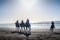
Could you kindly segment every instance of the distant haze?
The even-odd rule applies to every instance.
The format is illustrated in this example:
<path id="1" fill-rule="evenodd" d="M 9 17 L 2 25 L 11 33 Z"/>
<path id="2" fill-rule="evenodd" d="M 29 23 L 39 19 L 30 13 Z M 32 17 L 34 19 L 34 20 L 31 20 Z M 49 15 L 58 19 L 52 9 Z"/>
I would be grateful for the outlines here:
<path id="1" fill-rule="evenodd" d="M 24 23 L 28 17 L 30 20 L 30 22 L 35 22 L 48 21 L 60 21 L 60 17 L 59 19 L 60 15 L 60 0 L 0 0 L 0 23 L 12 23 L 13 21 L 13 23 L 17 20 L 22 21 L 20 20 L 24 20 Z"/>

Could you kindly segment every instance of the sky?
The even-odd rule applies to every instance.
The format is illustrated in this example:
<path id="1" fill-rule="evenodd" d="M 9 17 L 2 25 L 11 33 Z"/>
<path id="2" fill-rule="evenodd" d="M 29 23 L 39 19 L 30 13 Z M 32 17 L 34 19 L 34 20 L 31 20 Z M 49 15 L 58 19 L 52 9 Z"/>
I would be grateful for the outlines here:
<path id="1" fill-rule="evenodd" d="M 24 20 L 24 22 L 25 22 L 27 18 L 31 21 L 29 22 L 36 22 L 49 21 L 60 21 L 60 17 L 59 19 L 60 15 L 60 0 L 0 0 L 0 23 L 13 23 L 17 20 L 22 21 L 20 20 Z"/>

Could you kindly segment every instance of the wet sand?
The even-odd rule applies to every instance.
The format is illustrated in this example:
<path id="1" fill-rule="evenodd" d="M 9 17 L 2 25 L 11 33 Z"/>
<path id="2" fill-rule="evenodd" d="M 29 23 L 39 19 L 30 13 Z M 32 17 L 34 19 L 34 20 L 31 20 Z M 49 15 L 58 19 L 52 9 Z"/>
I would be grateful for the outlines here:
<path id="1" fill-rule="evenodd" d="M 0 34 L 0 40 L 60 40 L 60 35 L 59 31 L 60 29 L 57 29 L 53 32 L 55 33 L 51 33 L 50 31 L 38 31 L 40 30 L 36 31 L 32 31 L 32 34 L 28 37 L 27 37 L 24 35 L 16 33 L 11 33 L 11 31 L 2 31 L 1 29 Z"/>

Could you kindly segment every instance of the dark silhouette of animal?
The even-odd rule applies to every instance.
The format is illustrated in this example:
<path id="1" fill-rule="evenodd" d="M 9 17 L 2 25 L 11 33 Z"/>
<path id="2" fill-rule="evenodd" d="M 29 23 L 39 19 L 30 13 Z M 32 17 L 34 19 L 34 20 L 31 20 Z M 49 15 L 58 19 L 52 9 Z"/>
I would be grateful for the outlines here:
<path id="1" fill-rule="evenodd" d="M 26 28 L 26 30 L 30 29 L 28 30 L 31 31 L 31 26 L 29 22 L 29 20 L 28 18 L 25 24 Z"/>
<path id="2" fill-rule="evenodd" d="M 24 24 L 23 19 L 20 24 L 21 29 L 21 31 L 23 27 L 25 31 L 25 22 Z"/>
<path id="3" fill-rule="evenodd" d="M 51 23 L 51 26 L 50 29 L 52 33 L 55 27 L 53 20 Z"/>
<path id="4" fill-rule="evenodd" d="M 18 26 L 19 28 L 19 24 L 18 19 L 15 24 L 17 28 Z"/>
<path id="5" fill-rule="evenodd" d="M 25 24 L 22 19 L 21 23 L 18 22 L 18 19 L 15 24 L 16 26 L 17 29 L 18 27 L 18 31 L 20 27 L 21 29 L 22 31 L 22 28 L 27 31 L 24 32 L 20 31 L 21 32 L 17 31 L 11 32 L 13 33 L 24 34 L 27 38 L 30 34 L 31 36 L 31 26 L 29 22 L 29 20 L 28 18 Z M 29 32 L 28 30 L 29 29 Z M 26 29 L 25 29 L 25 28 L 26 28 Z"/>

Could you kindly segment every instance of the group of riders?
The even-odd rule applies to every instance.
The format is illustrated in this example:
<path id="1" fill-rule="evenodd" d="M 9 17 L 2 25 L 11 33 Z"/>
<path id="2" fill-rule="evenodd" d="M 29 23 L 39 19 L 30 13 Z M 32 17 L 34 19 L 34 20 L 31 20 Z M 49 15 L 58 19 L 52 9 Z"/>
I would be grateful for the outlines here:
<path id="1" fill-rule="evenodd" d="M 18 21 L 18 19 L 15 24 L 18 31 L 20 31 L 24 29 L 24 31 L 30 31 L 31 33 L 31 26 L 29 22 L 29 20 L 28 18 L 25 24 L 23 20 L 22 20 L 20 24 Z M 50 31 L 53 32 L 53 31 L 55 27 L 53 20 L 51 23 Z"/>
<path id="2" fill-rule="evenodd" d="M 27 31 L 31 31 L 31 26 L 29 22 L 29 20 L 28 18 L 25 24 L 23 20 L 22 20 L 20 24 L 18 21 L 18 19 L 15 24 L 18 32 L 19 30 L 21 33 L 22 30 Z"/>

